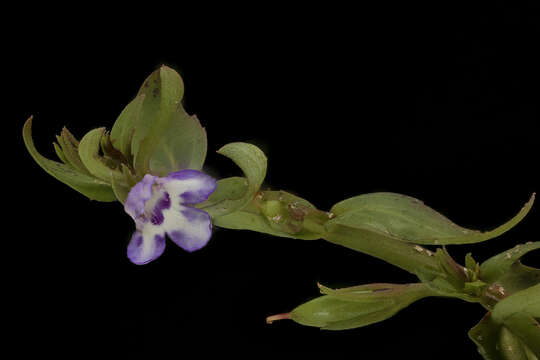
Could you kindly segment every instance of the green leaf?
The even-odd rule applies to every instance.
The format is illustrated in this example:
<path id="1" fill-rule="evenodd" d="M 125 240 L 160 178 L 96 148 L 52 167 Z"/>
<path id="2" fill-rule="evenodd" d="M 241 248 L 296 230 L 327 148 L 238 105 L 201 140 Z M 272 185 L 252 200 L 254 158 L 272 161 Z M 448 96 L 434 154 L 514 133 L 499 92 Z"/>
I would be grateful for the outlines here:
<path id="1" fill-rule="evenodd" d="M 129 186 L 114 178 L 111 178 L 111 185 L 115 195 L 119 202 L 120 201 L 123 205 L 131 189 Z"/>
<path id="2" fill-rule="evenodd" d="M 419 200 L 403 195 L 392 193 L 371 193 L 345 200 L 335 205 L 330 211 L 337 216 L 334 222 L 351 227 L 364 229 L 386 235 L 403 241 L 420 244 L 431 245 L 464 244 L 481 242 L 498 236 L 510 229 L 523 219 L 530 209 L 534 201 L 535 194 L 533 194 L 528 202 L 515 217 L 504 224 L 491 231 L 483 232 L 468 229 L 458 226 L 439 213 L 425 205 Z"/>
<path id="3" fill-rule="evenodd" d="M 162 176 L 174 171 L 187 168 L 201 170 L 205 158 L 207 145 L 206 134 L 196 117 L 188 115 L 184 110 L 181 104 L 183 93 L 183 82 L 179 74 L 166 66 L 162 66 L 148 77 L 141 88 L 138 95 L 145 95 L 140 117 L 134 126 L 135 130 L 132 143 L 132 152 L 134 156 L 134 165 L 138 174 L 151 173 Z"/>
<path id="4" fill-rule="evenodd" d="M 152 153 L 150 157 L 150 167 L 153 174 L 164 176 L 169 173 L 183 169 L 191 169 L 200 170 L 203 166 L 206 157 L 207 147 L 207 138 L 205 129 L 202 127 L 197 117 L 188 115 L 180 105 L 177 110 L 173 113 L 168 123 L 163 125 L 162 131 L 152 131 L 143 143 L 145 149 L 152 148 Z"/>
<path id="5" fill-rule="evenodd" d="M 218 217 L 213 220 L 214 225 L 228 229 L 243 230 L 249 230 L 272 235 L 282 237 L 306 240 L 313 240 L 321 238 L 320 234 L 306 230 L 302 230 L 295 233 L 286 232 L 276 227 L 273 227 L 271 221 L 264 216 L 254 204 L 249 204 L 241 210 L 240 210 Z"/>
<path id="6" fill-rule="evenodd" d="M 540 319 L 540 284 L 538 284 L 529 288 L 525 289 L 505 298 L 496 304 L 492 312 L 493 320 L 504 324 L 508 318 L 518 313 L 526 314 Z M 540 328 L 538 328 L 539 334 L 540 337 Z"/>
<path id="7" fill-rule="evenodd" d="M 393 284 L 371 284 L 344 289 L 334 290 L 322 287 L 322 291 L 328 294 L 314 299 L 295 308 L 290 314 L 291 319 L 303 325 L 318 327 L 329 330 L 340 330 L 356 328 L 368 325 L 388 319 L 412 303 L 424 297 L 432 295 L 431 291 L 422 284 L 397 285 Z"/>
<path id="8" fill-rule="evenodd" d="M 515 313 L 504 320 L 504 326 L 509 329 L 523 347 L 524 353 L 532 352 L 536 356 L 540 356 L 540 325 L 538 321 L 531 316 L 524 313 Z"/>
<path id="9" fill-rule="evenodd" d="M 490 313 L 487 313 L 478 324 L 473 327 L 468 333 L 469 338 L 477 345 L 478 351 L 486 360 L 506 360 L 498 350 L 498 344 L 499 340 L 498 336 L 500 331 L 501 325 L 494 322 L 491 317 Z"/>
<path id="10" fill-rule="evenodd" d="M 115 147 L 128 159 L 132 160 L 133 156 L 132 151 L 132 141 L 135 131 L 135 126 L 139 123 L 141 116 L 141 111 L 143 102 L 146 96 L 147 95 L 143 93 L 136 96 L 123 110 L 117 119 L 111 131 L 111 139 Z"/>
<path id="11" fill-rule="evenodd" d="M 511 360 L 515 359 L 532 360 L 538 360 L 529 347 L 524 344 L 510 329 L 494 321 L 490 313 L 487 313 L 479 323 L 469 331 L 468 335 L 471 340 L 477 345 L 479 353 L 487 360 Z"/>
<path id="12" fill-rule="evenodd" d="M 299 197 L 284 191 L 259 191 L 253 200 L 241 209 L 214 219 L 214 224 L 223 228 L 249 230 L 284 237 L 307 240 L 313 240 L 321 238 L 321 234 L 318 228 L 324 229 L 321 223 L 328 220 L 328 215 L 318 210 L 311 204 L 305 200 Z"/>
<path id="13" fill-rule="evenodd" d="M 360 228 L 355 228 L 346 226 L 340 223 L 338 218 L 334 218 L 326 223 L 327 232 L 322 236 L 325 240 L 378 258 L 419 276 L 424 281 L 431 281 L 439 276 L 443 275 L 439 262 L 432 252 L 417 245 L 404 242 L 381 233 Z"/>
<path id="14" fill-rule="evenodd" d="M 236 177 L 218 182 L 218 187 L 215 194 L 199 206 L 212 216 L 215 224 L 217 219 L 233 212 L 241 209 L 250 203 L 261 186 L 266 174 L 267 160 L 265 155 L 259 148 L 254 145 L 246 143 L 237 142 L 228 144 L 221 148 L 218 152 L 234 161 L 236 165 L 240 167 L 246 177 L 243 181 Z M 222 219 L 221 223 L 226 227 L 227 221 Z"/>
<path id="15" fill-rule="evenodd" d="M 506 326 L 526 345 L 530 348 L 535 355 L 540 355 L 540 325 L 535 318 L 540 318 L 540 283 L 527 289 L 518 292 L 503 299 L 495 305 L 492 311 L 492 315 L 493 321 Z"/>
<path id="16" fill-rule="evenodd" d="M 111 177 L 115 177 L 118 181 L 122 176 L 121 172 L 108 166 L 103 161 L 99 153 L 102 138 L 105 132 L 105 128 L 97 128 L 87 133 L 81 140 L 79 147 L 79 155 L 81 160 L 84 165 L 92 175 L 106 182 L 111 182 Z"/>
<path id="17" fill-rule="evenodd" d="M 134 126 L 135 131 L 132 142 L 132 154 L 136 159 L 141 142 L 146 138 L 149 131 L 157 122 L 161 121 L 161 117 L 166 118 L 175 111 L 183 97 L 184 89 L 183 82 L 180 76 L 173 70 L 165 66 L 161 67 L 148 76 L 142 85 L 136 97 L 144 96 L 140 117 L 135 121 Z"/>
<path id="18" fill-rule="evenodd" d="M 23 128 L 23 137 L 27 150 L 36 162 L 48 173 L 60 181 L 93 200 L 103 201 L 107 202 L 116 200 L 115 196 L 110 185 L 102 181 L 78 172 L 73 166 L 50 160 L 44 157 L 37 151 L 33 142 L 31 129 L 32 123 L 32 116 L 26 122 Z"/>
<path id="19" fill-rule="evenodd" d="M 528 360 L 530 359 L 527 353 L 526 346 L 521 342 L 519 338 L 512 333 L 506 326 L 501 326 L 499 334 L 499 342 L 498 347 L 499 351 L 504 359 L 513 360 Z"/>
<path id="20" fill-rule="evenodd" d="M 55 151 L 55 152 L 60 160 L 65 164 L 69 164 L 69 162 L 65 155 L 64 154 L 62 149 L 60 145 L 57 144 L 59 143 L 54 142 L 53 144 Z"/>
<path id="21" fill-rule="evenodd" d="M 248 182 L 246 178 L 242 177 L 229 177 L 217 181 L 216 189 L 205 202 L 199 205 L 200 208 L 210 213 L 214 217 L 231 211 L 225 206 L 227 200 L 237 200 L 243 197 L 247 190 L 248 186 Z"/>
<path id="22" fill-rule="evenodd" d="M 525 244 L 521 244 L 511 249 L 492 257 L 481 264 L 480 269 L 480 276 L 483 281 L 491 283 L 499 280 L 506 274 L 512 270 L 525 271 L 526 267 L 520 264 L 519 259 L 526 254 L 535 250 L 540 249 L 540 242 L 530 242 Z M 538 274 L 537 281 L 540 282 L 540 274 Z M 535 269 L 530 268 L 533 275 Z"/>
<path id="23" fill-rule="evenodd" d="M 83 174 L 90 175 L 90 173 L 84 165 L 81 160 L 78 151 L 79 143 L 71 133 L 64 127 L 62 130 L 61 135 L 57 137 L 58 142 L 62 150 L 62 156 L 59 155 L 57 150 L 57 154 L 61 160 L 70 165 L 74 168 L 79 172 Z"/>
<path id="24" fill-rule="evenodd" d="M 116 196 L 119 201 L 124 204 L 130 191 L 132 187 L 136 185 L 137 182 L 130 170 L 125 164 L 121 164 L 122 171 L 122 175 L 119 177 L 111 177 L 111 185 Z"/>

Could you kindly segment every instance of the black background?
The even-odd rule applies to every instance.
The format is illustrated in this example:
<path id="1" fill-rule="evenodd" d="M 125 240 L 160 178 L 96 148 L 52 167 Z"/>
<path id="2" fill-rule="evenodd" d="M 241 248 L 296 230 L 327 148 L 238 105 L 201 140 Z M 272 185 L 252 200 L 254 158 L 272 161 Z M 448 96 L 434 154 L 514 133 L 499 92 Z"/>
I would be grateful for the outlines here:
<path id="1" fill-rule="evenodd" d="M 265 187 L 290 191 L 325 209 L 346 198 L 367 192 L 390 191 L 414 196 L 463 226 L 487 231 L 512 217 L 538 188 L 538 135 L 540 14 L 536 5 L 494 1 L 481 5 L 382 5 L 378 8 L 345 8 L 324 6 L 208 8 L 203 11 L 154 5 L 133 16 L 131 10 L 47 8 L 51 13 L 25 9 L 13 14 L 18 24 L 4 30 L 5 82 L 8 133 L 3 137 L 16 140 L 3 157 L 17 161 L 9 171 L 9 225 L 18 231 L 5 237 L 6 291 L 10 332 L 21 353 L 32 350 L 54 354 L 111 353 L 128 355 L 166 353 L 184 357 L 187 351 L 259 354 L 274 351 L 311 353 L 352 351 L 358 356 L 385 358 L 414 355 L 416 359 L 451 358 L 480 358 L 466 333 L 485 313 L 481 306 L 452 299 L 423 299 L 384 322 L 360 329 L 332 333 L 286 321 L 266 325 L 265 317 L 287 311 L 318 295 L 317 282 L 334 288 L 376 282 L 415 282 L 415 277 L 381 261 L 322 241 L 306 241 L 277 238 L 257 233 L 216 229 L 209 245 L 192 255 L 169 243 L 162 257 L 145 267 L 131 264 L 124 253 L 134 225 L 119 203 L 94 203 L 44 173 L 25 151 L 19 131 L 27 117 L 34 114 L 34 137 L 37 148 L 50 159 L 55 157 L 51 143 L 64 125 L 79 138 L 95 127 L 111 128 L 120 111 L 135 95 L 146 76 L 162 64 L 175 68 L 185 80 L 185 109 L 197 115 L 208 131 L 209 147 L 205 170 L 218 178 L 240 174 L 232 163 L 214 152 L 224 144 L 241 140 L 259 145 L 270 159 Z M 481 261 L 519 243 L 537 239 L 539 213 L 536 206 L 517 228 L 484 244 L 448 247 L 460 263 L 468 251 Z M 524 262 L 539 264 L 530 255 Z"/>

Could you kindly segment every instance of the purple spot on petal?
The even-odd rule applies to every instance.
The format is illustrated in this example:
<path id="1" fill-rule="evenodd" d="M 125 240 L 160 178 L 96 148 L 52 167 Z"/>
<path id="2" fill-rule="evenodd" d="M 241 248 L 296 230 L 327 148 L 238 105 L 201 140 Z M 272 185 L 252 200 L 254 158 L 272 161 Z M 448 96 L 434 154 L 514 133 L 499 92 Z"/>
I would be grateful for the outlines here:
<path id="1" fill-rule="evenodd" d="M 157 225 L 158 225 L 162 224 L 164 220 L 163 211 L 164 210 L 170 208 L 171 204 L 170 198 L 168 193 L 165 192 L 163 196 L 156 204 L 155 208 L 154 208 L 152 213 L 151 220 L 152 224 Z"/>
<path id="2" fill-rule="evenodd" d="M 207 219 L 208 219 L 209 215 L 205 212 L 199 209 L 191 208 L 188 208 L 181 210 L 181 214 L 190 222 L 199 221 L 203 221 Z"/>
<path id="3" fill-rule="evenodd" d="M 187 191 L 183 193 L 180 195 L 182 204 L 194 204 L 199 203 L 206 200 L 208 198 L 209 194 L 208 193 L 204 191 L 199 190 L 197 191 Z"/>
<path id="4" fill-rule="evenodd" d="M 165 236 L 164 236 L 157 234 L 155 236 L 156 245 L 158 248 L 164 246 L 165 240 Z"/>
<path id="5" fill-rule="evenodd" d="M 180 199 L 182 204 L 194 204 L 202 202 L 208 199 L 209 196 L 215 191 L 217 184 L 215 179 L 199 171 L 190 169 L 186 169 L 168 174 L 166 178 L 160 178 L 160 181 L 166 186 L 175 186 L 167 183 L 176 183 L 188 180 L 195 180 L 194 185 L 191 185 L 189 189 L 180 194 Z"/>
<path id="6" fill-rule="evenodd" d="M 157 234 L 150 238 L 145 239 L 142 233 L 137 230 L 133 235 L 127 247 L 127 253 L 128 257 L 134 264 L 141 265 L 151 262 L 160 256 L 163 252 L 165 248 L 165 236 Z"/>

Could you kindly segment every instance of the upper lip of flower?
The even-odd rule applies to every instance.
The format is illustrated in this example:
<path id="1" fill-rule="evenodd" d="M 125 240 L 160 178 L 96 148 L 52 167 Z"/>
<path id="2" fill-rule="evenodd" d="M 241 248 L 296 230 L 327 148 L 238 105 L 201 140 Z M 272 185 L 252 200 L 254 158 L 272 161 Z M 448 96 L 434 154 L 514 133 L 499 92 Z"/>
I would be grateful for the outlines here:
<path id="1" fill-rule="evenodd" d="M 128 247 L 128 256 L 131 261 L 137 264 L 145 264 L 155 259 L 161 255 L 165 247 L 165 234 L 178 245 L 188 251 L 195 251 L 205 246 L 211 236 L 212 229 L 210 216 L 202 210 L 189 206 L 205 201 L 216 188 L 216 180 L 198 170 L 181 170 L 170 174 L 165 177 L 159 177 L 148 174 L 132 188 L 125 202 L 125 210 L 135 221 L 137 230 L 133 235 Z"/>

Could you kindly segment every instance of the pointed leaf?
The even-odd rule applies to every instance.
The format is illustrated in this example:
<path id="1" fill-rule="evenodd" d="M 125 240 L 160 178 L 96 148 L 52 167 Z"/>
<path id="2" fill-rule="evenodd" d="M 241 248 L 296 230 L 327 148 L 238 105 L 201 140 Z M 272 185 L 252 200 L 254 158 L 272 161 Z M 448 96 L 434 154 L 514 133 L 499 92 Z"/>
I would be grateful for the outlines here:
<path id="1" fill-rule="evenodd" d="M 360 228 L 380 233 L 408 242 L 430 245 L 463 244 L 480 242 L 496 237 L 509 230 L 524 218 L 533 204 L 535 195 L 533 194 L 528 202 L 515 217 L 492 231 L 482 232 L 468 229 L 458 226 L 439 213 L 425 205 L 419 200 L 403 195 L 392 193 L 371 193 L 345 200 L 335 205 L 330 211 L 336 215 L 334 222 L 351 227 Z"/>
<path id="2" fill-rule="evenodd" d="M 57 137 L 58 143 L 60 144 L 64 158 L 68 164 L 75 168 L 79 172 L 87 175 L 91 174 L 81 161 L 78 150 L 79 143 L 69 131 L 64 127 L 62 130 L 61 135 Z"/>
<path id="3" fill-rule="evenodd" d="M 65 156 L 60 146 L 55 141 L 53 144 L 55 151 L 55 152 L 61 161 L 65 164 L 69 164 L 69 162 Z"/>
<path id="4" fill-rule="evenodd" d="M 104 201 L 112 201 L 116 200 L 113 192 L 110 186 L 104 182 L 76 171 L 72 166 L 50 160 L 40 155 L 36 149 L 32 139 L 31 127 L 32 123 L 32 116 L 26 122 L 23 128 L 23 138 L 27 149 L 36 162 L 49 174 L 82 194 L 93 200 Z"/>

